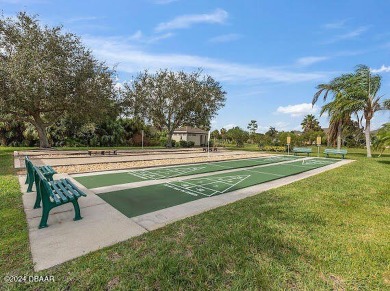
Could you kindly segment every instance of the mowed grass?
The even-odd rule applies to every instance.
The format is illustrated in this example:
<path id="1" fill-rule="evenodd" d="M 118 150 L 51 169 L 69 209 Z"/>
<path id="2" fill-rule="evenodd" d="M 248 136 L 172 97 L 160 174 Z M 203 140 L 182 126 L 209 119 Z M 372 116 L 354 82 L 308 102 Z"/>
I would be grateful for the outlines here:
<path id="1" fill-rule="evenodd" d="M 16 289 L 160 289 L 262 289 L 266 290 L 285 289 L 308 289 L 315 290 L 348 289 L 383 290 L 390 288 L 390 227 L 390 155 L 369 159 L 363 158 L 363 151 L 350 149 L 348 157 L 358 159 L 356 162 L 280 188 L 268 191 L 247 199 L 183 220 L 154 231 L 35 274 L 32 269 L 31 257 L 29 252 L 27 228 L 17 181 L 13 175 L 11 157 L 2 148 L 1 155 L 1 243 L 1 275 L 54 275 L 55 283 L 8 284 L 3 286 Z"/>

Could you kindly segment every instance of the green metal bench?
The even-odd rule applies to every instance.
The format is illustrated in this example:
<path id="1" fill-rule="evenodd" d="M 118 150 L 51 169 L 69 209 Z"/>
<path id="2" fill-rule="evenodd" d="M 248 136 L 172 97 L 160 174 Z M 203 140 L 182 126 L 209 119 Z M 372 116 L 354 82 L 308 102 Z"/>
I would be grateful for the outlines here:
<path id="1" fill-rule="evenodd" d="M 26 156 L 25 159 L 25 164 L 27 172 L 27 175 L 25 184 L 28 184 L 28 187 L 27 192 L 32 192 L 32 188 L 35 180 L 34 173 L 34 166 L 28 156 Z M 58 173 L 50 166 L 40 166 L 38 167 L 44 176 L 47 180 L 52 181 L 53 179 L 53 175 Z"/>
<path id="2" fill-rule="evenodd" d="M 294 147 L 292 151 L 295 154 L 293 155 L 297 155 L 299 153 L 306 153 L 308 157 L 310 154 L 311 152 L 312 154 L 312 149 L 310 148 L 306 148 Z"/>
<path id="3" fill-rule="evenodd" d="M 336 149 L 326 149 L 325 148 L 324 153 L 326 156 L 328 158 L 330 154 L 337 155 L 337 154 L 342 155 L 342 159 L 344 159 L 345 155 L 347 154 L 347 150 L 341 149 L 340 150 Z"/>
<path id="4" fill-rule="evenodd" d="M 39 194 L 36 202 L 36 206 L 40 204 L 40 200 L 42 200 L 42 217 L 39 225 L 39 229 L 43 228 L 48 227 L 47 222 L 50 210 L 54 208 L 68 203 L 72 203 L 74 207 L 75 213 L 74 221 L 81 220 L 82 218 L 80 214 L 80 208 L 78 203 L 78 199 L 83 196 L 85 197 L 87 195 L 83 192 L 68 179 L 64 179 L 49 181 L 46 179 L 41 170 L 37 166 L 34 169 L 35 180 L 37 187 L 37 193 Z"/>

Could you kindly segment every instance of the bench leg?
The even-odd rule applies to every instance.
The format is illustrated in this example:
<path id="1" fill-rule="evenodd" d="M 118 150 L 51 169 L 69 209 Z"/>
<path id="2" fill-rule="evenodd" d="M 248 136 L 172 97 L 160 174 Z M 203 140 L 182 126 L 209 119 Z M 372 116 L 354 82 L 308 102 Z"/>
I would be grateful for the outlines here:
<path id="1" fill-rule="evenodd" d="M 34 205 L 34 209 L 37 209 L 41 207 L 40 205 L 41 201 L 41 197 L 39 192 L 38 194 L 38 189 L 36 195 L 36 200 Z"/>
<path id="2" fill-rule="evenodd" d="M 32 192 L 32 189 L 34 181 L 33 179 L 29 179 L 28 184 L 27 192 Z"/>
<path id="3" fill-rule="evenodd" d="M 42 217 L 39 225 L 39 229 L 40 229 L 48 227 L 47 222 L 50 210 L 52 209 L 50 208 L 48 208 L 48 209 L 44 207 L 42 213 Z"/>
<path id="4" fill-rule="evenodd" d="M 75 216 L 73 220 L 75 221 L 83 219 L 82 218 L 80 212 L 80 208 L 77 200 L 73 200 L 75 201 L 72 201 L 72 203 L 74 207 L 75 212 Z"/>

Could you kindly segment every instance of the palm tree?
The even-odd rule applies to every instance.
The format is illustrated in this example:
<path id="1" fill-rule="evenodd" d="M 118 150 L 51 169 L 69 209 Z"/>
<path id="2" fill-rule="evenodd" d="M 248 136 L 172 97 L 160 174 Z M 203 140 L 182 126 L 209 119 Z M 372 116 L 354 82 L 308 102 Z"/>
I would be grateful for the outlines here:
<path id="1" fill-rule="evenodd" d="M 330 140 L 333 141 L 337 138 L 337 148 L 340 149 L 341 145 L 342 128 L 349 120 L 350 114 L 342 104 L 344 99 L 346 94 L 344 89 L 345 79 L 343 76 L 332 79 L 330 83 L 326 84 L 320 84 L 316 87 L 318 91 L 315 94 L 312 101 L 312 106 L 318 101 L 319 97 L 323 94 L 323 101 L 325 102 L 330 92 L 332 94 L 334 99 L 330 102 L 324 105 L 321 110 L 320 116 L 327 112 L 330 118 L 329 131 L 330 129 L 329 136 Z"/>
<path id="2" fill-rule="evenodd" d="M 368 66 L 362 65 L 358 65 L 354 74 L 348 74 L 344 75 L 345 81 L 344 88 L 347 94 L 347 97 L 344 104 L 344 108 L 349 111 L 357 114 L 362 111 L 365 121 L 365 134 L 367 153 L 367 157 L 371 157 L 371 139 L 370 135 L 371 125 L 371 121 L 376 111 L 387 109 L 390 102 L 389 99 L 385 100 L 382 105 L 381 100 L 382 96 L 377 95 L 381 85 L 381 76 L 377 74 L 373 74 Z"/>
<path id="3" fill-rule="evenodd" d="M 337 96 L 334 100 L 322 106 L 320 114 L 321 116 L 325 113 L 329 114 L 330 119 L 329 126 L 329 142 L 333 142 L 337 139 L 337 148 L 340 149 L 342 141 L 342 133 L 344 126 L 348 124 L 351 120 L 351 116 L 350 112 L 346 111 L 343 105 L 343 101 L 341 97 L 337 98 Z"/>
<path id="4" fill-rule="evenodd" d="M 305 116 L 301 124 L 303 131 L 306 132 L 312 130 L 317 130 L 320 128 L 318 120 L 316 119 L 314 115 L 310 114 L 309 114 Z"/>
<path id="5" fill-rule="evenodd" d="M 382 125 L 382 126 L 379 130 L 376 136 L 376 138 L 373 144 L 375 148 L 381 150 L 381 152 L 379 156 L 380 157 L 386 148 L 390 147 L 390 122 Z"/>
<path id="6" fill-rule="evenodd" d="M 390 110 L 390 99 L 386 99 L 385 101 L 384 99 L 383 105 L 384 109 Z"/>

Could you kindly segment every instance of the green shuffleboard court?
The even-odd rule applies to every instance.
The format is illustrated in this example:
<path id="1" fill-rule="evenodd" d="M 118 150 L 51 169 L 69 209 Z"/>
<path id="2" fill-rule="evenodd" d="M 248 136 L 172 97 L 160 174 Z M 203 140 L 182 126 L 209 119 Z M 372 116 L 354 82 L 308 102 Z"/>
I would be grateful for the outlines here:
<path id="1" fill-rule="evenodd" d="M 241 168 L 227 173 L 215 173 L 206 177 L 198 178 L 188 178 L 178 181 L 159 184 L 99 194 L 101 198 L 128 217 L 133 217 L 188 202 L 225 193 L 263 183 L 304 172 L 332 164 L 337 160 L 315 158 L 308 160 L 292 161 L 288 163 L 274 165 L 270 164 L 262 167 Z"/>
<path id="2" fill-rule="evenodd" d="M 74 177 L 74 179 L 89 189 L 107 186 L 137 182 L 151 180 L 156 180 L 176 177 L 192 175 L 225 170 L 263 165 L 285 161 L 301 159 L 303 157 L 285 156 L 273 156 L 269 157 L 265 157 L 246 159 L 215 162 L 182 166 L 174 166 L 170 167 L 149 169 L 131 170 L 125 172 L 113 173 Z"/>

